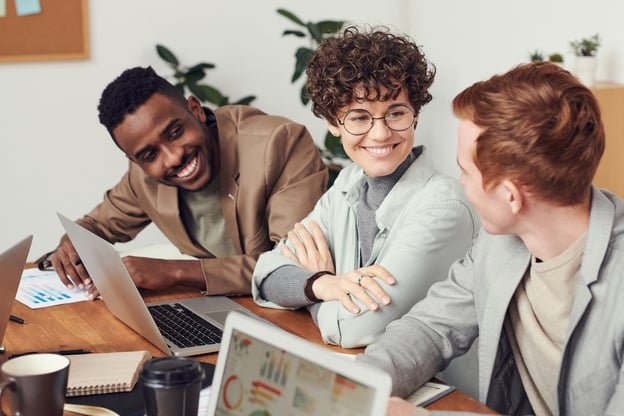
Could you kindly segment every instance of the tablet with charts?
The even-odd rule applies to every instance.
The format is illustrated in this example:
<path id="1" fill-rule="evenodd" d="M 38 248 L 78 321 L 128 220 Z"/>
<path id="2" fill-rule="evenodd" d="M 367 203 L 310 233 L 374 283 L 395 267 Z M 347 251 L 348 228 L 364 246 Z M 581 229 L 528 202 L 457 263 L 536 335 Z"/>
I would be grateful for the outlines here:
<path id="1" fill-rule="evenodd" d="M 235 312 L 230 312 L 226 321 L 222 342 L 213 379 L 207 415 L 320 415 L 347 416 L 380 415 L 385 414 L 392 381 L 387 373 L 366 364 L 342 357 L 326 348 L 312 343 L 274 326 Z"/>

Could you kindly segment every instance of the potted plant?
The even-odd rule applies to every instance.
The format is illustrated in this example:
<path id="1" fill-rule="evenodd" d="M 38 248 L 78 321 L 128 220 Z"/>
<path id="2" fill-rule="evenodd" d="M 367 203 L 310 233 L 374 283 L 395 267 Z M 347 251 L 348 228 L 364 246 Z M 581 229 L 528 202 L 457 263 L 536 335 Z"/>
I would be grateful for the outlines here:
<path id="1" fill-rule="evenodd" d="M 533 51 L 532 51 L 529 56 L 530 62 L 534 62 L 543 61 L 544 59 L 544 57 L 543 52 L 537 49 Z"/>
<path id="2" fill-rule="evenodd" d="M 549 61 L 563 67 L 563 64 L 564 60 L 563 55 L 557 52 L 556 52 L 549 54 L 548 59 L 548 61 Z"/>
<path id="3" fill-rule="evenodd" d="M 575 55 L 579 57 L 584 56 L 596 56 L 596 55 L 601 44 L 600 38 L 598 32 L 591 37 L 583 38 L 579 40 L 571 41 L 570 45 Z"/>
<path id="4" fill-rule="evenodd" d="M 563 63 L 563 55 L 559 53 L 551 53 L 548 58 L 548 59 L 550 62 L 559 63 Z"/>
<path id="5" fill-rule="evenodd" d="M 304 79 L 299 96 L 300 100 L 303 105 L 307 105 L 309 101 L 307 93 L 307 78 L 305 74 L 309 61 L 321 42 L 328 37 L 338 33 L 342 28 L 346 21 L 334 20 L 324 20 L 317 22 L 305 22 L 293 13 L 284 9 L 278 9 L 277 13 L 281 15 L 302 29 L 288 29 L 283 31 L 282 36 L 295 36 L 301 38 L 308 38 L 309 45 L 300 47 L 295 51 L 295 67 L 291 79 L 291 83 L 296 83 L 303 75 Z M 324 144 L 325 148 L 318 148 L 330 172 L 330 179 L 329 184 L 331 186 L 341 167 L 337 163 L 342 160 L 350 160 L 345 152 L 340 139 L 327 132 L 324 139 Z"/>
<path id="6" fill-rule="evenodd" d="M 597 64 L 597 60 L 596 56 L 601 43 L 601 42 L 598 32 L 592 36 L 569 42 L 576 59 L 575 66 L 575 74 L 581 82 L 590 87 L 592 86 L 595 80 L 595 75 Z"/>
<path id="7" fill-rule="evenodd" d="M 174 74 L 169 77 L 174 79 L 172 83 L 186 96 L 187 90 L 202 102 L 207 102 L 212 104 L 217 107 L 230 104 L 241 104 L 248 105 L 257 97 L 250 95 L 242 98 L 234 102 L 229 102 L 229 97 L 222 94 L 220 90 L 213 86 L 203 83 L 199 83 L 206 75 L 205 71 L 209 69 L 213 69 L 217 66 L 211 63 L 201 62 L 189 67 L 181 65 L 175 54 L 169 49 L 163 45 L 157 44 L 156 49 L 158 55 L 162 59 L 172 68 Z"/>

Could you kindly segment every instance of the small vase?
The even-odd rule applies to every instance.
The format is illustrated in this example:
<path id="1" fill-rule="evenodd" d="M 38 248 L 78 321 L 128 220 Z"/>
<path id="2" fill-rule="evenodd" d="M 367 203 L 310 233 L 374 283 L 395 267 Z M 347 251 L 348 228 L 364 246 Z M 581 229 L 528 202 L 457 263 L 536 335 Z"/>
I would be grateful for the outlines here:
<path id="1" fill-rule="evenodd" d="M 596 56 L 577 56 L 575 64 L 575 74 L 580 81 L 587 87 L 591 87 L 594 85 L 596 73 L 597 61 Z"/>

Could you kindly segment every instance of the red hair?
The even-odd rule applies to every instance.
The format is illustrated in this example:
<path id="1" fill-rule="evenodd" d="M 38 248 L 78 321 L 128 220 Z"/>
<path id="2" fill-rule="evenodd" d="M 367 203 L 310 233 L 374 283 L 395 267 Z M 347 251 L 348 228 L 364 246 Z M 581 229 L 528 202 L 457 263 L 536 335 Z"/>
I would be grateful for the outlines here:
<path id="1" fill-rule="evenodd" d="M 496 75 L 485 81 L 477 82 L 457 95 L 453 101 L 453 112 L 458 117 L 473 122 L 483 130 L 476 141 L 474 161 L 482 176 L 484 189 L 490 188 L 507 178 L 527 187 L 536 197 L 563 205 L 573 205 L 583 202 L 589 195 L 592 181 L 605 146 L 605 136 L 597 101 L 591 91 L 569 72 L 554 64 L 547 62 L 521 64 L 503 75 Z"/>

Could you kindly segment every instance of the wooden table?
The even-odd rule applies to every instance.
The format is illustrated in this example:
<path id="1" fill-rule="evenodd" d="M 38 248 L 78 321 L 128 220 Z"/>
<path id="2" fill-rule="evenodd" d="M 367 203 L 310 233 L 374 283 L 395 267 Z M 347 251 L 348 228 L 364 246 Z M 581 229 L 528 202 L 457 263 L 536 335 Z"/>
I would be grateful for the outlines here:
<path id="1" fill-rule="evenodd" d="M 164 354 L 112 315 L 107 309 L 102 300 L 81 302 L 33 310 L 19 302 L 14 303 L 12 313 L 26 320 L 25 324 L 9 322 L 4 339 L 5 353 L 0 355 L 0 362 L 6 361 L 10 355 L 33 351 L 48 352 L 82 348 L 97 352 L 127 351 L 145 349 L 156 357 Z M 324 344 L 318 330 L 307 312 L 303 310 L 293 311 L 264 308 L 257 306 L 249 296 L 231 298 L 262 317 L 276 324 L 286 330 L 310 341 L 336 351 L 346 353 L 359 352 L 363 349 L 345 349 Z M 491 414 L 497 414 L 464 393 L 456 391 L 429 406 L 429 409 L 470 411 Z M 201 295 L 197 290 L 182 287 L 164 291 L 140 290 L 146 302 L 152 301 Z M 194 357 L 201 361 L 216 364 L 217 353 L 213 353 Z"/>

